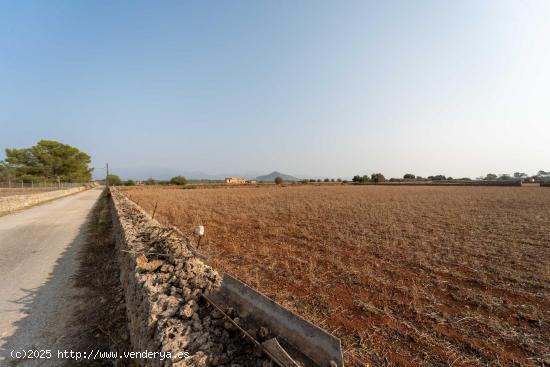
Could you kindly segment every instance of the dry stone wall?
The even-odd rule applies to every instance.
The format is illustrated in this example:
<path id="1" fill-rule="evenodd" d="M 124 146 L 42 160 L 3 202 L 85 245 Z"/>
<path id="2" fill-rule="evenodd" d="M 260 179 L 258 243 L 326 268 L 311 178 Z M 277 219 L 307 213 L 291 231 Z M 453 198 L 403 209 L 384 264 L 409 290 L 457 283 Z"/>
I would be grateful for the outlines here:
<path id="1" fill-rule="evenodd" d="M 15 195 L 4 197 L 0 197 L 0 215 L 22 209 L 44 202 L 79 192 L 84 190 L 88 187 L 83 186 L 62 190 L 57 190 L 39 193 L 24 195 Z"/>
<path id="2" fill-rule="evenodd" d="M 210 293 L 221 284 L 221 277 L 216 271 L 194 255 L 189 249 L 188 244 L 176 228 L 162 226 L 115 188 L 111 188 L 111 195 L 113 202 L 113 216 L 121 273 L 121 282 L 125 295 L 131 342 L 134 352 L 163 352 L 172 358 L 163 360 L 156 358 L 141 358 L 137 361 L 144 366 L 189 366 L 264 367 L 272 364 L 266 359 L 262 358 L 259 352 L 233 328 L 232 324 L 222 318 L 222 314 L 211 308 L 201 296 Z"/>

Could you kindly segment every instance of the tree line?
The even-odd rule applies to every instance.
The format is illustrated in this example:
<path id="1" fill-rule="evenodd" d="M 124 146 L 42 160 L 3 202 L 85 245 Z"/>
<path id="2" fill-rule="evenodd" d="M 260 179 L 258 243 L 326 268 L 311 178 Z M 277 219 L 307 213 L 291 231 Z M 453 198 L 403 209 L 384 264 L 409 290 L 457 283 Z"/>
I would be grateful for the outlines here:
<path id="1" fill-rule="evenodd" d="M 170 180 L 157 180 L 153 178 L 149 178 L 141 183 L 147 185 L 177 185 L 182 186 L 187 184 L 188 180 L 183 176 L 180 175 L 172 177 Z M 114 174 L 107 175 L 107 181 L 109 185 L 116 186 L 133 186 L 139 183 L 131 179 L 127 180 L 122 180 L 119 176 Z"/>
<path id="2" fill-rule="evenodd" d="M 510 181 L 514 180 L 535 181 L 545 181 L 550 179 L 550 171 L 539 170 L 536 174 L 531 175 L 521 172 L 516 172 L 512 174 L 502 174 L 498 175 L 493 173 L 490 173 L 484 176 L 477 177 L 476 180 L 483 181 Z M 387 181 L 393 182 L 422 181 L 472 181 L 472 179 L 468 177 L 456 178 L 439 174 L 425 177 L 415 175 L 407 172 L 402 178 L 391 178 Z M 358 183 L 379 182 L 386 182 L 384 175 L 380 173 L 374 173 L 371 175 L 355 175 L 351 181 Z"/>

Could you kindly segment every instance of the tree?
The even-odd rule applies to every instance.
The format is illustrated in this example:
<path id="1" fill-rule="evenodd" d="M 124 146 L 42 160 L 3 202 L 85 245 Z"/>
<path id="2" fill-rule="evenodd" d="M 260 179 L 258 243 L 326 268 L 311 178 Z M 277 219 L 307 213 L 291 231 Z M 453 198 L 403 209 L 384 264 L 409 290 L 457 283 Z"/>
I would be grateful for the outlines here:
<path id="1" fill-rule="evenodd" d="M 108 184 L 113 186 L 117 186 L 122 184 L 122 181 L 119 176 L 112 174 L 111 174 L 107 176 L 107 182 Z"/>
<path id="2" fill-rule="evenodd" d="M 284 182 L 283 181 L 282 177 L 278 176 L 274 179 L 275 184 L 280 185 Z"/>
<path id="3" fill-rule="evenodd" d="M 72 146 L 51 140 L 41 140 L 35 146 L 20 149 L 14 148 L 7 148 L 5 151 L 6 156 L 5 163 L 14 170 L 17 177 L 26 175 L 40 178 L 57 179 L 64 182 L 86 182 L 91 180 L 91 175 L 92 169 L 88 166 L 92 160 L 89 155 Z"/>
<path id="4" fill-rule="evenodd" d="M 489 181 L 493 181 L 497 179 L 499 177 L 496 174 L 490 173 L 488 174 L 487 174 L 485 178 L 484 179 L 484 180 Z"/>
<path id="5" fill-rule="evenodd" d="M 328 178 L 326 178 L 322 181 L 326 182 L 330 182 L 330 179 Z"/>
<path id="6" fill-rule="evenodd" d="M 380 182 L 384 182 L 385 180 L 385 178 L 383 174 L 379 173 L 373 173 L 371 176 L 372 181 L 379 183 Z"/>
<path id="7" fill-rule="evenodd" d="M 404 175 L 403 178 L 406 179 L 414 180 L 417 177 L 413 174 L 408 173 Z"/>
<path id="8" fill-rule="evenodd" d="M 125 187 L 126 186 L 135 186 L 135 184 L 136 184 L 134 180 L 130 179 L 124 182 Z"/>
<path id="9" fill-rule="evenodd" d="M 515 172 L 513 175 L 514 178 L 516 178 L 520 179 L 528 177 L 529 176 L 525 173 L 519 172 Z"/>
<path id="10" fill-rule="evenodd" d="M 10 181 L 14 179 L 16 174 L 14 169 L 8 165 L 8 164 L 3 161 L 0 161 L 0 181 Z"/>
<path id="11" fill-rule="evenodd" d="M 180 185 L 186 185 L 187 183 L 187 179 L 183 176 L 174 176 L 176 177 L 172 177 L 170 181 L 171 184 Z"/>
<path id="12" fill-rule="evenodd" d="M 154 178 L 151 177 L 149 178 L 145 181 L 146 186 L 147 185 L 156 185 L 157 183 L 157 182 Z"/>
<path id="13" fill-rule="evenodd" d="M 434 181 L 443 181 L 447 179 L 446 176 L 442 175 L 437 175 L 433 176 L 428 176 L 428 179 Z"/>
<path id="14" fill-rule="evenodd" d="M 352 182 L 361 183 L 362 181 L 362 176 L 358 175 L 355 175 L 354 177 L 353 175 Z"/>
<path id="15" fill-rule="evenodd" d="M 513 178 L 508 174 L 501 174 L 498 178 L 499 181 L 505 181 L 510 180 Z"/>

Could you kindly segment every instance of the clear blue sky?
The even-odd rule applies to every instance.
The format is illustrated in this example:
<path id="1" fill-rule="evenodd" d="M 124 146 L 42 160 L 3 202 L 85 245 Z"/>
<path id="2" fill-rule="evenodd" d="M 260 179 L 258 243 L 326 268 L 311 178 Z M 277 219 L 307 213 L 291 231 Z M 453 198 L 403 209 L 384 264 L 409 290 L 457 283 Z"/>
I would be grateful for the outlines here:
<path id="1" fill-rule="evenodd" d="M 13 1 L 0 1 L 0 147 L 26 147 L 43 138 L 59 140 L 88 151 L 97 167 L 108 160 L 113 168 L 135 175 L 147 175 L 152 168 L 174 167 L 182 172 L 198 170 L 210 173 L 232 173 L 280 171 L 301 176 L 350 177 L 357 173 L 383 172 L 388 176 L 402 176 L 405 172 L 476 177 L 484 173 L 550 170 L 550 1 L 299 1 Z"/>

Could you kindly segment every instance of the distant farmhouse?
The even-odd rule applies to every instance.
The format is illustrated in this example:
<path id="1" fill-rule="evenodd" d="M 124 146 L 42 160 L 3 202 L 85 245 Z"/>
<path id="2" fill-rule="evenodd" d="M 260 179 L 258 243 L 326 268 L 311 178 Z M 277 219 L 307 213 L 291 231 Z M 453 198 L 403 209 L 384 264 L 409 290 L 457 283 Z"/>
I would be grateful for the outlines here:
<path id="1" fill-rule="evenodd" d="M 245 184 L 250 182 L 244 178 L 240 177 L 231 177 L 229 178 L 225 178 L 225 183 L 228 184 Z"/>

